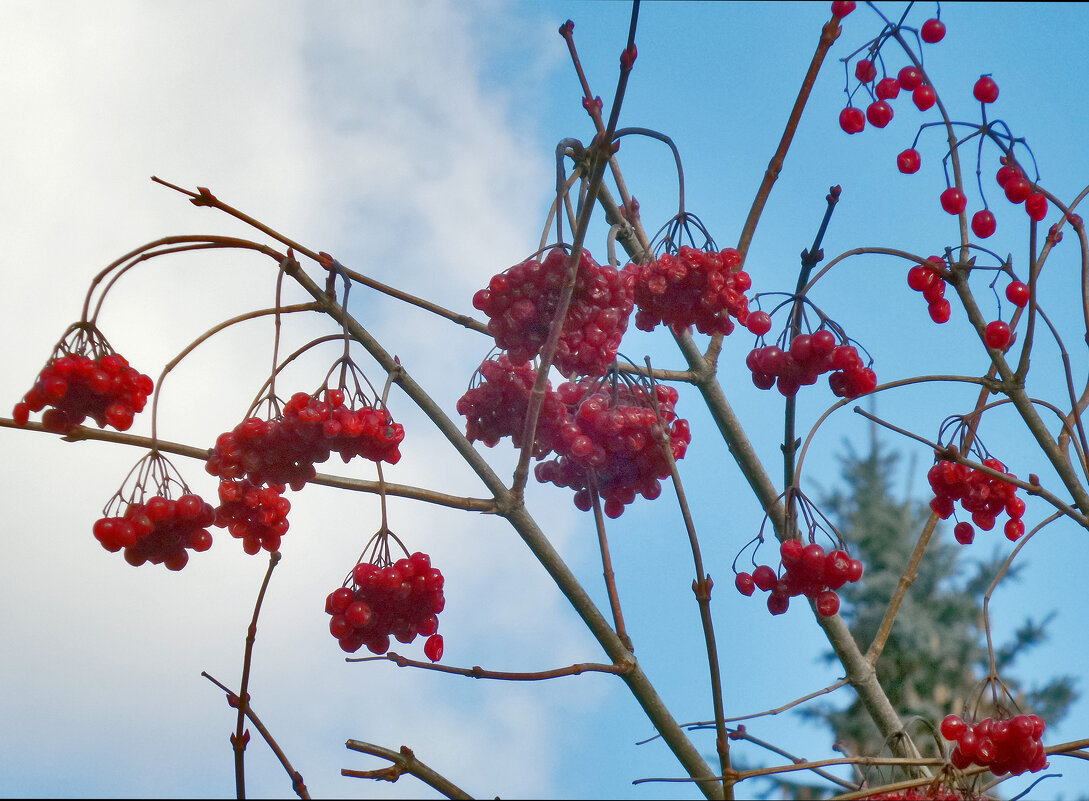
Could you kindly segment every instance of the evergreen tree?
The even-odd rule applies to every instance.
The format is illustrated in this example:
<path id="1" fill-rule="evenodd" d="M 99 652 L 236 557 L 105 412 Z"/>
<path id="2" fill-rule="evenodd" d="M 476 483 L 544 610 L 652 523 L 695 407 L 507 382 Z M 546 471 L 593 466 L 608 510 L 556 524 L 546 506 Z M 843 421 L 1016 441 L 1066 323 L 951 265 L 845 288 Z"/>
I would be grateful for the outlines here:
<path id="1" fill-rule="evenodd" d="M 962 712 L 962 705 L 989 670 L 982 613 L 983 596 L 1006 555 L 999 554 L 977 565 L 966 565 L 964 547 L 951 541 L 938 530 L 933 536 L 918 569 L 918 576 L 909 588 L 876 669 L 893 705 L 907 716 L 916 716 L 936 726 L 946 714 Z M 882 450 L 875 431 L 868 454 L 860 457 L 850 446 L 842 461 L 843 488 L 826 494 L 820 505 L 867 568 L 862 583 L 844 586 L 842 613 L 862 651 L 870 646 L 929 513 L 928 504 L 910 499 L 896 501 L 892 486 L 899 455 Z M 1056 677 L 1040 688 L 1024 689 L 1010 671 L 1017 656 L 1045 639 L 1046 618 L 1041 621 L 1026 620 L 1009 644 L 995 648 L 996 667 L 1024 713 L 1035 712 L 1053 725 L 1065 714 L 1076 695 L 1072 676 Z M 841 710 L 825 704 L 802 714 L 828 723 L 845 753 L 862 755 L 879 755 L 886 744 L 857 699 Z M 1004 580 L 1015 580 L 1016 564 Z"/>

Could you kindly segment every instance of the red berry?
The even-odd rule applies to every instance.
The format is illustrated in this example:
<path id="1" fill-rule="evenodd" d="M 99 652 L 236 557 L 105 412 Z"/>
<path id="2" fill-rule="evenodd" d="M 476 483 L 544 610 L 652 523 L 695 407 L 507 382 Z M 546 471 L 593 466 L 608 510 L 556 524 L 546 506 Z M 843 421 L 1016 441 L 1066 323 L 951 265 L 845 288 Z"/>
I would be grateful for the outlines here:
<path id="1" fill-rule="evenodd" d="M 849 134 L 855 134 L 860 132 L 864 129 L 866 117 L 862 110 L 854 107 L 847 107 L 839 114 L 839 122 L 842 129 Z"/>
<path id="2" fill-rule="evenodd" d="M 832 15 L 842 19 L 851 13 L 856 7 L 855 0 L 834 0 L 831 5 Z"/>
<path id="3" fill-rule="evenodd" d="M 760 565 L 752 572 L 752 577 L 756 586 L 763 591 L 769 591 L 774 587 L 778 580 L 774 572 L 770 566 L 766 565 Z"/>
<path id="4" fill-rule="evenodd" d="M 906 174 L 915 174 L 920 168 L 921 161 L 919 152 L 912 148 L 910 148 L 901 152 L 897 158 L 897 165 L 900 172 Z"/>
<path id="5" fill-rule="evenodd" d="M 893 117 L 894 113 L 890 104 L 884 100 L 879 100 L 870 104 L 867 109 L 866 116 L 869 122 L 876 127 L 881 128 L 886 127 Z"/>
<path id="6" fill-rule="evenodd" d="M 1019 173 L 1008 178 L 1003 186 L 1007 199 L 1014 204 L 1019 204 L 1026 201 L 1032 192 L 1032 187 L 1028 180 Z"/>
<path id="7" fill-rule="evenodd" d="M 973 92 L 974 97 L 982 103 L 992 103 L 997 100 L 999 93 L 999 89 L 997 83 L 988 75 L 984 75 L 979 78 L 974 87 Z"/>
<path id="8" fill-rule="evenodd" d="M 945 717 L 940 726 L 940 730 L 943 737 L 947 740 L 952 741 L 959 740 L 960 736 L 967 730 L 967 723 L 959 716 L 951 714 Z"/>
<path id="9" fill-rule="evenodd" d="M 967 200 L 963 191 L 956 187 L 948 187 L 941 195 L 940 200 L 942 207 L 947 213 L 955 215 L 961 213 L 965 209 Z"/>
<path id="10" fill-rule="evenodd" d="M 749 314 L 746 322 L 746 326 L 749 331 L 757 336 L 761 336 L 767 333 L 771 329 L 772 323 L 770 315 L 766 312 L 762 311 L 754 311 Z"/>
<path id="11" fill-rule="evenodd" d="M 1000 320 L 996 320 L 987 325 L 985 333 L 985 340 L 988 347 L 1004 351 L 1010 343 L 1012 333 L 1008 324 Z"/>
<path id="12" fill-rule="evenodd" d="M 971 227 L 974 233 L 981 238 L 987 238 L 994 234 L 996 227 L 996 221 L 993 213 L 986 208 L 975 213 L 972 219 Z"/>
<path id="13" fill-rule="evenodd" d="M 906 66 L 900 70 L 897 77 L 900 85 L 905 91 L 913 91 L 923 83 L 923 75 L 915 66 Z"/>
<path id="14" fill-rule="evenodd" d="M 735 578 L 735 586 L 742 595 L 751 596 L 755 589 L 755 584 L 752 575 L 746 572 L 742 572 L 737 574 Z"/>
<path id="15" fill-rule="evenodd" d="M 827 617 L 836 614 L 840 607 L 840 599 L 836 592 L 829 590 L 824 590 L 817 595 L 816 604 L 818 612 L 821 616 Z"/>
<path id="16" fill-rule="evenodd" d="M 424 651 L 427 658 L 433 662 L 437 662 L 442 658 L 444 647 L 442 635 L 434 634 L 429 637 L 424 646 Z"/>
<path id="17" fill-rule="evenodd" d="M 1015 280 L 1008 285 L 1005 293 L 1008 300 L 1017 307 L 1025 307 L 1029 301 L 1030 291 L 1028 286 L 1022 282 Z"/>
<path id="18" fill-rule="evenodd" d="M 930 303 L 928 309 L 931 319 L 938 324 L 942 324 L 948 321 L 951 315 L 951 307 L 949 301 L 943 298 L 935 303 Z"/>
<path id="19" fill-rule="evenodd" d="M 913 90 L 913 102 L 920 111 L 926 111 L 935 105 L 937 98 L 936 91 L 928 84 L 921 84 Z"/>
<path id="20" fill-rule="evenodd" d="M 858 80 L 863 83 L 868 83 L 872 81 L 876 78 L 876 68 L 872 61 L 868 59 L 860 59 L 856 64 L 855 75 Z"/>
<path id="21" fill-rule="evenodd" d="M 963 544 L 969 544 L 973 542 L 975 534 L 974 528 L 971 523 L 963 522 L 958 522 L 954 528 L 954 536 L 958 543 Z M 950 737 L 946 739 L 957 739 L 954 737 Z"/>
<path id="22" fill-rule="evenodd" d="M 939 42 L 945 37 L 946 27 L 939 19 L 932 19 L 927 20 L 923 25 L 920 32 L 921 37 L 925 43 L 935 43 Z"/>
<path id="23" fill-rule="evenodd" d="M 1014 518 L 1007 521 L 1004 527 L 1004 534 L 1008 540 L 1015 541 L 1023 535 L 1025 530 L 1025 526 L 1022 520 Z"/>
<path id="24" fill-rule="evenodd" d="M 884 100 L 889 100 L 894 99 L 898 96 L 901 87 L 899 82 L 896 78 L 886 77 L 877 83 L 875 89 L 875 93 L 878 98 Z"/>
<path id="25" fill-rule="evenodd" d="M 1025 199 L 1025 209 L 1031 219 L 1038 222 L 1046 216 L 1048 208 L 1048 203 L 1045 195 L 1039 192 L 1033 192 Z"/>

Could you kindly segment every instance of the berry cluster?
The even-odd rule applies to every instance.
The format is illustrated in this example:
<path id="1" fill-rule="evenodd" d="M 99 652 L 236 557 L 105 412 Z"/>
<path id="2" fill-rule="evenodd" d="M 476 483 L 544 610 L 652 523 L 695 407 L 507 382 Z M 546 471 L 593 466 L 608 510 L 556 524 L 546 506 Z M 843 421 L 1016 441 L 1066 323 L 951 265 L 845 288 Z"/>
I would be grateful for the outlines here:
<path id="1" fill-rule="evenodd" d="M 603 375 L 614 361 L 633 306 L 631 274 L 619 272 L 611 266 L 597 264 L 589 253 L 583 249 L 573 292 L 553 361 L 562 374 Z M 500 348 L 506 350 L 512 364 L 521 364 L 537 356 L 545 343 L 567 275 L 567 252 L 559 247 L 551 249 L 543 261 L 527 260 L 492 278 L 487 288 L 476 292 L 472 305 L 489 317 L 488 330 Z"/>
<path id="2" fill-rule="evenodd" d="M 1014 542 L 1024 533 L 1025 527 L 1021 519 L 1026 507 L 1024 500 L 1016 495 L 1017 488 L 1015 484 L 991 476 L 981 471 L 940 458 L 928 471 L 928 479 L 935 496 L 930 503 L 931 509 L 943 519 L 948 519 L 953 513 L 957 500 L 965 511 L 971 514 L 972 523 L 960 521 L 953 530 L 958 543 L 969 544 L 974 540 L 976 526 L 985 531 L 993 530 L 998 515 L 1005 511 L 1009 518 L 1004 527 L 1005 537 Z M 1006 473 L 1005 466 L 997 459 L 989 458 L 981 462 L 984 466 L 1014 478 L 1013 474 Z"/>
<path id="3" fill-rule="evenodd" d="M 1033 185 L 1028 179 L 1022 167 L 1011 158 L 1003 156 L 999 161 L 1002 165 L 996 174 L 996 181 L 1003 190 L 1007 199 L 1012 203 L 1016 205 L 1024 204 L 1026 212 L 1033 221 L 1040 221 L 1046 216 L 1048 209 L 1048 202 L 1046 196 L 1041 192 L 1036 190 Z"/>
<path id="4" fill-rule="evenodd" d="M 506 354 L 500 354 L 496 359 L 485 361 L 479 369 L 482 380 L 478 386 L 470 388 L 457 402 L 457 411 L 467 418 L 466 435 L 471 442 L 482 441 L 487 447 L 494 447 L 503 437 L 511 437 L 515 447 L 521 448 L 525 422 L 532 388 L 536 378 L 536 372 L 530 364 L 513 365 Z M 542 458 L 556 449 L 558 432 L 569 416 L 567 409 L 547 382 L 544 400 L 539 414 L 533 452 L 534 457 Z"/>
<path id="5" fill-rule="evenodd" d="M 931 318 L 935 323 L 942 324 L 949 321 L 951 314 L 951 307 L 949 301 L 945 299 L 946 282 L 939 271 L 946 266 L 945 260 L 940 256 L 930 256 L 927 260 L 928 264 L 916 264 L 908 270 L 907 280 L 909 287 L 916 291 L 921 292 L 928 303 L 928 310 Z"/>
<path id="6" fill-rule="evenodd" d="M 570 413 L 556 435 L 557 459 L 543 462 L 534 469 L 538 481 L 575 489 L 574 503 L 580 510 L 587 511 L 592 507 L 594 491 L 605 500 L 604 513 L 611 518 L 617 518 L 638 494 L 651 501 L 661 494 L 660 480 L 670 475 L 669 461 L 661 440 L 668 436 L 674 461 L 683 458 L 691 438 L 688 421 L 677 417 L 674 409 L 679 393 L 673 388 L 658 383 L 655 388 L 660 424 L 650 395 L 642 386 L 619 383 L 612 389 L 595 388 L 594 382 L 586 380 L 578 383 L 568 382 L 558 387 L 557 396 Z"/>
<path id="7" fill-rule="evenodd" d="M 678 333 L 693 325 L 700 333 L 729 335 L 734 329 L 732 317 L 744 325 L 748 315 L 748 303 L 744 293 L 752 286 L 748 273 L 734 270 L 741 264 L 740 252 L 730 247 L 719 252 L 707 251 L 682 245 L 676 253 L 665 253 L 648 264 L 629 263 L 624 270 L 634 276 L 634 299 L 638 309 L 634 323 L 639 330 L 652 331 L 660 322 L 670 326 Z"/>
<path id="8" fill-rule="evenodd" d="M 921 111 L 926 111 L 935 105 L 938 96 L 932 86 L 926 82 L 922 72 L 913 65 L 905 66 L 894 77 L 887 75 L 878 80 L 877 58 L 878 54 L 875 49 L 856 62 L 854 75 L 858 83 L 858 88 L 864 87 L 873 100 L 864 112 L 859 108 L 849 105 L 840 112 L 839 119 L 840 128 L 850 135 L 863 131 L 867 122 L 875 127 L 884 128 L 890 123 L 895 113 L 890 102 L 899 96 L 901 89 L 912 94 L 913 103 Z M 935 43 L 944 38 L 945 26 L 939 19 L 929 19 L 923 25 L 920 33 L 924 42 Z M 916 165 L 914 169 L 900 169 L 905 172 L 915 172 L 918 168 L 918 153 L 915 154 Z M 844 16 L 836 12 L 834 7 L 833 13 Z"/>
<path id="9" fill-rule="evenodd" d="M 68 433 L 89 417 L 101 428 L 108 425 L 120 431 L 130 429 L 135 414 L 144 409 L 147 398 L 153 390 L 152 379 L 131 368 L 124 357 L 112 351 L 93 358 L 78 354 L 64 354 L 51 359 L 42 370 L 35 384 L 15 406 L 12 416 L 18 425 L 26 425 L 29 415 L 43 410 L 42 423 L 46 430 L 56 433 Z"/>
<path id="10" fill-rule="evenodd" d="M 400 459 L 399 446 L 404 436 L 403 426 L 394 422 L 386 409 L 364 405 L 356 410 L 345 404 L 345 393 L 339 389 L 327 389 L 324 401 L 302 392 L 293 395 L 278 418 L 268 421 L 255 417 L 246 419 L 231 431 L 220 435 L 206 465 L 207 472 L 224 479 L 249 478 L 254 484 L 287 485 L 297 491 L 317 474 L 313 464 L 325 462 L 333 451 L 339 453 L 345 463 L 355 456 L 394 464 Z"/>
<path id="11" fill-rule="evenodd" d="M 225 480 L 220 481 L 218 493 L 221 504 L 215 509 L 215 526 L 228 529 L 232 536 L 243 541 L 243 550 L 252 556 L 263 548 L 270 552 L 279 550 L 281 538 L 290 527 L 286 516 L 291 507 L 289 500 L 281 496 L 286 488 L 282 485 L 260 486 L 247 479 Z"/>
<path id="12" fill-rule="evenodd" d="M 803 595 L 815 602 L 819 614 L 826 617 L 836 614 L 840 607 L 840 599 L 836 591 L 845 584 L 860 581 L 865 568 L 860 560 L 852 559 L 846 551 L 838 549 L 828 552 L 818 543 L 803 544 L 800 540 L 790 539 L 780 545 L 782 576 L 768 565 L 758 565 L 752 573 L 742 572 L 736 574 L 735 586 L 742 595 L 751 596 L 756 588 L 770 593 L 767 600 L 768 610 L 774 615 L 784 614 L 789 606 L 789 599 L 794 596 Z"/>
<path id="13" fill-rule="evenodd" d="M 109 552 L 117 552 L 124 548 L 126 562 L 138 567 L 146 562 L 161 564 L 174 571 L 184 569 L 189 557 L 186 549 L 202 552 L 211 547 L 212 537 L 207 529 L 215 521 L 215 509 L 196 494 L 187 493 L 174 500 L 159 494 L 139 503 L 129 503 L 122 516 L 105 516 L 96 521 L 92 529 L 95 537 Z"/>
<path id="14" fill-rule="evenodd" d="M 931 784 L 925 786 L 893 791 L 878 792 L 873 794 L 859 797 L 871 801 L 973 801 L 977 799 L 983 801 L 982 797 L 956 789 L 943 786 L 939 784 Z"/>
<path id="15" fill-rule="evenodd" d="M 390 635 L 405 644 L 411 643 L 418 635 L 428 637 L 424 653 L 434 662 L 441 658 L 443 646 L 441 635 L 437 635 L 438 615 L 445 606 L 443 574 L 432 566 L 428 554 L 418 552 L 385 566 L 362 561 L 353 568 L 351 587 L 345 586 L 333 591 L 326 599 L 326 613 L 332 616 L 328 627 L 344 651 L 354 653 L 364 645 L 374 654 L 385 654 L 390 646 Z"/>
<path id="16" fill-rule="evenodd" d="M 1048 766 L 1047 756 L 1040 740 L 1047 724 L 1038 715 L 1018 715 L 1012 718 L 997 720 L 987 718 L 974 724 L 970 724 L 957 715 L 949 715 L 941 722 L 940 731 L 945 740 L 957 743 L 949 757 L 954 767 L 962 770 L 973 764 L 985 767 L 997 776 L 1008 774 L 1020 775 L 1026 772 L 1038 772 Z"/>
<path id="17" fill-rule="evenodd" d="M 829 385 L 837 397 L 854 398 L 873 391 L 877 383 L 875 371 L 864 366 L 856 348 L 844 342 L 837 345 L 835 336 L 830 330 L 821 329 L 811 334 L 799 334 L 792 339 L 789 349 L 785 350 L 774 344 L 755 348 L 746 357 L 746 364 L 751 371 L 754 385 L 761 389 L 769 389 L 775 385 L 783 396 L 794 396 L 802 385 L 813 385 L 822 373 L 830 372 Z"/>

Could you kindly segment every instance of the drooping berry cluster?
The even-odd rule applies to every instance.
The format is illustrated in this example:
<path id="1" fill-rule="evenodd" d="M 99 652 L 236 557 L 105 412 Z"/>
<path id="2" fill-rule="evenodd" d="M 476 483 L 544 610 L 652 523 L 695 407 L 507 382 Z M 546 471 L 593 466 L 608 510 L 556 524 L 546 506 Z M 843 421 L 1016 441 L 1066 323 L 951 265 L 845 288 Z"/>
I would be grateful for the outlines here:
<path id="1" fill-rule="evenodd" d="M 675 253 L 664 253 L 655 260 L 645 264 L 628 263 L 624 270 L 634 276 L 634 297 L 637 308 L 634 325 L 642 331 L 651 331 L 661 322 L 680 332 L 693 324 L 700 333 L 729 335 L 735 327 L 732 318 L 745 325 L 748 314 L 748 302 L 744 293 L 752 286 L 748 273 L 734 270 L 741 262 L 740 253 L 731 247 L 718 252 L 699 249 L 685 245 Z"/>
<path id="2" fill-rule="evenodd" d="M 1001 166 L 996 174 L 996 181 L 1003 190 L 1007 200 L 1016 205 L 1024 204 L 1026 212 L 1032 220 L 1037 221 L 1043 220 L 1048 210 L 1048 202 L 1046 196 L 1034 187 L 1027 177 L 1023 168 L 1011 157 L 1003 156 L 1000 160 Z"/>
<path id="3" fill-rule="evenodd" d="M 908 270 L 907 280 L 909 287 L 914 290 L 922 293 L 928 304 L 928 310 L 931 318 L 935 323 L 942 324 L 949 321 L 951 314 L 951 307 L 949 301 L 945 298 L 946 282 L 939 271 L 946 266 L 945 260 L 940 256 L 930 256 L 927 260 L 928 264 L 916 264 Z"/>
<path id="4" fill-rule="evenodd" d="M 538 481 L 573 488 L 575 506 L 584 511 L 591 509 L 594 491 L 605 500 L 604 514 L 616 519 L 638 494 L 650 500 L 660 496 L 660 480 L 670 475 L 669 461 L 661 441 L 667 436 L 674 460 L 683 458 L 691 439 L 688 421 L 677 417 L 675 407 L 679 393 L 673 388 L 658 383 L 655 388 L 660 424 L 650 394 L 640 385 L 618 383 L 613 387 L 597 387 L 593 381 L 585 380 L 579 383 L 567 382 L 557 389 L 557 396 L 571 414 L 556 436 L 557 459 L 543 462 L 535 468 Z"/>
<path id="5" fill-rule="evenodd" d="M 373 654 L 385 654 L 389 649 L 391 636 L 406 644 L 413 642 L 418 635 L 428 637 L 424 653 L 434 662 L 441 658 L 443 646 L 442 637 L 437 634 L 439 613 L 445 608 L 444 579 L 441 571 L 431 566 L 428 554 L 418 552 L 385 566 L 362 561 L 352 570 L 351 585 L 335 589 L 326 599 L 326 613 L 331 616 L 329 630 L 345 652 L 354 653 L 365 645 Z"/>
<path id="6" fill-rule="evenodd" d="M 985 801 L 984 797 L 971 792 L 949 787 L 942 786 L 938 781 L 929 785 L 893 791 L 880 792 L 858 797 L 870 801 Z"/>
<path id="7" fill-rule="evenodd" d="M 1043 770 L 1049 764 L 1041 739 L 1046 727 L 1045 721 L 1037 715 L 1020 715 L 1010 718 L 995 720 L 989 717 L 974 724 L 969 723 L 957 715 L 948 715 L 941 723 L 940 730 L 944 739 L 957 743 L 950 756 L 953 766 L 962 770 L 974 764 L 985 767 L 997 776 L 1008 774 L 1016 775 Z"/>
<path id="8" fill-rule="evenodd" d="M 845 341 L 837 345 L 835 336 L 830 330 L 821 329 L 811 334 L 800 334 L 794 337 L 788 349 L 784 350 L 777 345 L 767 345 L 752 349 L 745 360 L 751 372 L 754 385 L 761 389 L 769 389 L 775 385 L 783 396 L 794 396 L 802 385 L 813 385 L 822 373 L 830 372 L 829 385 L 837 397 L 852 398 L 872 392 L 877 384 L 876 374 L 868 367 L 864 366 L 856 348 Z"/>
<path id="9" fill-rule="evenodd" d="M 90 417 L 101 428 L 107 425 L 123 432 L 131 427 L 135 414 L 143 410 L 154 385 L 151 378 L 130 367 L 126 359 L 113 351 L 93 357 L 80 354 L 55 355 L 44 367 L 34 385 L 14 408 L 13 417 L 17 424 L 26 425 L 29 415 L 43 410 L 42 423 L 47 430 L 56 433 L 68 433 Z"/>
<path id="10" fill-rule="evenodd" d="M 738 572 L 735 578 L 735 586 L 742 595 L 751 596 L 756 588 L 770 593 L 767 600 L 768 609 L 774 616 L 787 612 L 790 597 L 802 595 L 814 601 L 820 616 L 836 615 L 840 607 L 840 599 L 836 591 L 846 584 L 860 581 L 864 571 L 863 563 L 857 559 L 852 559 L 845 550 L 837 549 L 828 552 L 818 543 L 803 544 L 799 539 L 789 539 L 780 545 L 780 574 L 767 564 L 757 566 L 752 573 Z"/>
<path id="11" fill-rule="evenodd" d="M 494 447 L 502 438 L 511 437 L 515 447 L 521 448 L 525 422 L 532 388 L 536 378 L 536 372 L 530 364 L 513 365 L 506 354 L 500 354 L 497 358 L 485 361 L 479 368 L 481 382 L 467 391 L 457 403 L 457 411 L 467 418 L 466 435 L 471 442 L 482 441 L 487 447 Z M 548 382 L 546 386 L 545 396 L 538 417 L 533 453 L 535 457 L 542 458 L 556 449 L 558 433 L 570 414 Z"/>
<path id="12" fill-rule="evenodd" d="M 189 558 L 187 549 L 199 552 L 208 550 L 213 542 L 208 528 L 215 521 L 215 509 L 196 494 L 186 493 L 175 500 L 161 495 L 156 495 L 143 501 L 125 504 L 123 515 L 104 516 L 94 523 L 93 532 L 96 539 L 110 552 L 124 551 L 124 557 L 130 565 L 139 566 L 147 562 L 165 565 L 169 570 L 177 571 L 185 567 Z"/>
<path id="13" fill-rule="evenodd" d="M 244 551 L 252 556 L 262 549 L 271 552 L 279 550 L 282 537 L 290 527 L 286 516 L 290 509 L 290 501 L 282 496 L 286 488 L 282 485 L 261 486 L 247 479 L 229 480 L 225 479 L 220 482 L 218 493 L 221 504 L 215 509 L 215 526 L 228 529 L 233 538 L 242 539 Z"/>
<path id="14" fill-rule="evenodd" d="M 974 539 L 976 526 L 987 532 L 995 527 L 998 515 L 1005 512 L 1009 517 L 1004 527 L 1005 537 L 1014 542 L 1024 533 L 1025 527 L 1021 519 L 1026 507 L 1024 500 L 1017 496 L 1017 485 L 994 477 L 984 472 L 940 458 L 928 471 L 928 480 L 936 496 L 930 502 L 931 509 L 943 519 L 947 519 L 953 514 L 956 501 L 971 515 L 972 523 L 961 521 L 954 527 L 954 535 L 958 542 L 969 545 Z M 992 457 L 981 462 L 984 466 L 1014 478 L 1013 474 L 1007 472 L 1002 462 Z"/>
<path id="15" fill-rule="evenodd" d="M 632 291 L 633 275 L 618 271 L 610 265 L 599 265 L 584 248 L 581 255 L 573 292 L 553 362 L 564 375 L 603 375 L 614 361 L 633 306 Z M 489 317 L 488 330 L 500 348 L 506 350 L 512 364 L 523 364 L 538 355 L 547 338 L 566 278 L 568 254 L 558 247 L 550 250 L 543 261 L 527 260 L 492 278 L 488 286 L 475 294 L 472 305 Z"/>
<path id="16" fill-rule="evenodd" d="M 287 485 L 297 491 L 316 475 L 315 464 L 325 462 L 333 451 L 339 453 L 345 463 L 356 456 L 395 464 L 400 458 L 399 446 L 404 436 L 403 426 L 394 422 L 386 408 L 364 405 L 355 409 L 345 404 L 345 393 L 339 389 L 327 389 L 324 400 L 301 392 L 294 394 L 285 406 L 282 415 L 270 421 L 251 416 L 230 431 L 220 435 L 206 465 L 207 472 L 225 479 L 249 478 L 254 484 Z"/>

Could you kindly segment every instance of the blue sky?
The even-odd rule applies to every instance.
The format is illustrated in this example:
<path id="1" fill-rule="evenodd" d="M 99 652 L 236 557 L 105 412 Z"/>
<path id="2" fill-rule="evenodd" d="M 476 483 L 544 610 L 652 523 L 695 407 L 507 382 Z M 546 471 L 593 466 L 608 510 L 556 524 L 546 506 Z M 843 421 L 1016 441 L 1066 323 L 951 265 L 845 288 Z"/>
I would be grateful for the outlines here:
<path id="1" fill-rule="evenodd" d="M 558 26 L 569 17 L 593 91 L 611 99 L 630 12 L 627 3 L 191 3 L 181 8 L 124 2 L 61 6 L 8 0 L 0 9 L 0 128 L 6 190 L 0 197 L 4 397 L 19 399 L 78 310 L 90 278 L 119 254 L 164 234 L 251 232 L 147 181 L 154 174 L 185 186 L 205 185 L 229 203 L 381 280 L 468 312 L 473 291 L 536 248 L 551 191 L 555 142 L 592 135 Z M 140 451 L 5 430 L 1 502 L 8 515 L 0 635 L 6 644 L 0 695 L 0 793 L 7 795 L 223 796 L 232 792 L 231 711 L 199 672 L 236 684 L 245 629 L 264 566 L 227 537 L 179 574 L 127 565 L 98 547 L 89 529 Z M 525 686 L 483 683 L 369 664 L 347 665 L 325 629 L 324 602 L 377 526 L 377 502 L 316 486 L 293 496 L 292 521 L 258 634 L 252 699 L 317 796 L 415 797 L 426 791 L 419 784 L 361 785 L 338 770 L 378 766 L 342 748 L 347 737 L 413 750 L 474 795 L 688 798 L 684 785 L 629 785 L 635 777 L 681 775 L 665 748 L 633 745 L 652 732 L 621 683 L 596 675 Z M 620 124 L 654 128 L 674 137 L 684 160 L 688 204 L 724 246 L 735 241 L 827 15 L 827 4 L 660 3 L 642 6 L 638 56 Z M 902 177 L 894 162 L 926 118 L 901 97 L 891 126 L 849 137 L 838 129 L 846 56 L 880 30 L 876 15 L 862 7 L 848 18 L 817 85 L 747 261 L 757 291 L 788 290 L 820 219 L 828 186 L 842 184 L 844 194 L 824 242 L 827 255 L 868 244 L 931 253 L 954 241 L 955 223 L 939 208 L 941 137 L 924 133 L 922 171 Z M 1002 92 L 992 111 L 1030 141 L 1045 185 L 1069 200 L 1089 181 L 1083 5 L 943 4 L 946 40 L 925 50 L 926 66 L 955 119 L 978 118 L 970 87 L 981 73 L 992 73 Z M 393 501 L 390 526 L 414 548 L 428 550 L 447 576 L 446 661 L 525 671 L 602 658 L 599 649 L 517 539 L 494 519 Z M 773 707 L 839 678 L 820 658 L 827 646 L 804 608 L 770 620 L 762 604 L 732 592 L 728 564 L 760 524 L 760 511 L 690 392 L 677 405 L 697 433 L 682 468 L 712 574 L 729 714 Z M 635 505 L 611 529 L 621 597 L 641 662 L 681 721 L 708 718 L 709 698 L 688 554 L 667 496 Z M 217 320 L 272 303 L 272 272 L 249 256 L 164 259 L 133 272 L 112 291 L 102 318 L 108 337 L 149 375 Z M 812 296 L 872 352 L 880 381 L 931 371 L 980 374 L 986 357 L 961 314 L 944 327 L 932 325 L 901 264 L 871 257 L 844 262 Z M 1048 642 L 1022 663 L 1020 676 L 1080 674 L 1087 657 L 1080 615 L 1085 533 L 1059 524 L 1028 545 L 1021 582 L 1002 587 L 992 603 L 999 640 L 1023 620 L 1057 610 Z M 162 437 L 203 446 L 234 425 L 268 371 L 270 327 L 254 323 L 204 345 L 164 382 L 159 414 Z M 451 412 L 488 343 L 357 290 L 352 309 Z M 393 397 L 408 432 L 402 458 L 388 479 L 478 497 L 484 490 L 403 397 Z M 754 390 L 742 365 L 752 337 L 733 335 L 723 351 L 723 385 L 774 476 L 781 427 L 778 397 Z M 558 489 L 533 486 L 528 500 L 560 551 L 604 609 L 592 528 Z M 658 143 L 628 138 L 618 155 L 650 230 L 676 211 L 672 156 Z M 975 392 L 945 386 L 882 394 L 880 414 L 929 437 L 948 413 L 968 411 Z M 843 440 L 865 443 L 866 424 L 842 410 L 818 431 L 806 467 L 813 487 L 833 484 Z M 1076 251 L 1066 243 L 1053 255 L 1041 294 L 1059 325 L 1078 325 Z M 803 757 L 831 756 L 829 736 L 786 715 L 749 728 Z M 982 435 L 1020 475 L 1047 472 L 1008 418 L 996 415 Z M 1025 215 L 988 186 L 999 227 L 991 246 L 1024 270 Z M 282 795 L 290 788 L 263 746 L 249 748 L 251 794 Z M 1076 760 L 1056 760 L 1044 797 L 1076 797 L 1088 779 Z M 621 350 L 678 368 L 682 361 L 669 341 L 632 331 Z M 1033 363 L 1039 394 L 1061 399 L 1055 350 L 1044 344 Z M 1089 732 L 1089 707 L 1082 700 L 1045 742 L 1075 739 Z M 804 432 L 832 399 L 815 388 L 799 412 Z M 178 459 L 179 469 L 207 496 L 215 487 L 198 463 Z M 295 374 L 306 389 L 334 356 L 319 354 Z M 322 320 L 294 323 L 295 343 L 330 331 Z M 513 452 L 501 447 L 487 453 L 501 472 L 514 466 Z M 887 442 L 927 465 L 930 454 L 889 437 Z M 918 496 L 925 488 L 921 469 L 900 478 Z M 1085 352 L 1070 343 L 1077 379 L 1085 380 Z M 604 228 L 596 227 L 588 248 L 604 259 Z M 997 166 L 994 152 L 984 156 L 984 186 Z M 911 16 L 919 24 L 934 8 L 923 3 Z M 367 464 L 343 472 L 371 479 Z M 1046 513 L 1031 502 L 1026 521 Z M 712 737 L 694 735 L 709 755 Z"/>

